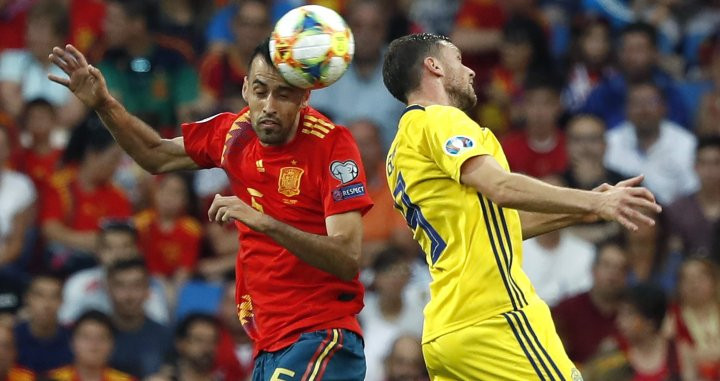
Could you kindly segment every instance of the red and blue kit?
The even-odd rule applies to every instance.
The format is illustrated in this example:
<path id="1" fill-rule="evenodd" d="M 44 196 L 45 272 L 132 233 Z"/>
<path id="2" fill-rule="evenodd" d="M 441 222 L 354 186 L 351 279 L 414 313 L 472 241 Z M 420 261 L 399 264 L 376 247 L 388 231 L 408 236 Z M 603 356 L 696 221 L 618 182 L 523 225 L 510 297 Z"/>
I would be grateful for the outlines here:
<path id="1" fill-rule="evenodd" d="M 327 235 L 325 217 L 352 211 L 367 212 L 373 204 L 367 193 L 365 174 L 357 147 L 348 130 L 333 123 L 314 109 L 307 107 L 301 111 L 296 135 L 290 143 L 280 146 L 262 146 L 252 127 L 247 107 L 239 113 L 223 113 L 202 121 L 182 125 L 185 151 L 202 168 L 220 167 L 224 169 L 230 180 L 234 195 L 261 212 L 307 233 Z M 344 281 L 333 275 L 309 265 L 275 242 L 268 236 L 254 231 L 241 223 L 236 223 L 240 235 L 241 247 L 236 263 L 238 316 L 255 343 L 256 351 L 273 352 L 293 344 L 303 333 L 331 329 L 343 329 L 361 334 L 356 315 L 363 306 L 363 287 L 358 280 Z"/>

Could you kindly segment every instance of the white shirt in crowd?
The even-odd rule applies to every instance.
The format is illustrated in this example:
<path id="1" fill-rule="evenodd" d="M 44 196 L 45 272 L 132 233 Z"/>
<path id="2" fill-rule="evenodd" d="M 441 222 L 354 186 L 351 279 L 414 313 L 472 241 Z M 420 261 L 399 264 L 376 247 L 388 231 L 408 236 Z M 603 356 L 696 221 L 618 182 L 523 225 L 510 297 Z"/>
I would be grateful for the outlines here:
<path id="1" fill-rule="evenodd" d="M 676 123 L 666 120 L 661 122 L 659 139 L 645 152 L 641 152 L 638 148 L 638 141 L 633 124 L 628 121 L 624 122 L 608 132 L 606 137 L 607 147 L 604 160 L 607 167 L 629 177 L 641 174 L 645 175 L 644 185 L 652 191 L 660 203 L 667 205 L 679 197 L 696 191 L 700 185 L 694 170 L 695 151 L 697 142 L 695 137 L 688 131 Z"/>
<path id="2" fill-rule="evenodd" d="M 83 313 L 91 309 L 95 309 L 108 314 L 112 314 L 112 305 L 107 290 L 105 269 L 101 267 L 96 267 L 78 272 L 69 278 L 63 289 L 63 303 L 59 312 L 59 318 L 62 324 L 70 324 Z M 151 279 L 149 299 L 145 302 L 144 308 L 146 315 L 157 323 L 166 324 L 170 323 L 169 308 L 166 301 L 164 288 L 158 280 Z"/>
<path id="3" fill-rule="evenodd" d="M 0 172 L 0 243 L 11 232 L 12 224 L 14 217 L 19 213 L 24 211 L 36 201 L 37 196 L 35 188 L 29 177 L 21 173 L 5 169 Z"/>
<path id="4" fill-rule="evenodd" d="M 47 100 L 55 106 L 62 106 L 68 101 L 71 94 L 68 89 L 51 81 L 47 77 L 48 73 L 61 77 L 65 75 L 60 68 L 55 65 L 44 66 L 43 63 L 38 62 L 28 51 L 22 50 L 6 50 L 0 57 L 0 81 L 16 83 L 22 85 L 22 95 L 23 99 L 28 100 L 39 98 L 43 98 Z"/>
<path id="5" fill-rule="evenodd" d="M 560 231 L 560 242 L 555 248 L 549 249 L 540 245 L 537 238 L 530 239 L 523 241 L 523 269 L 529 278 L 539 296 L 551 307 L 564 299 L 588 290 L 592 285 L 592 264 L 594 260 L 595 248 L 591 243 L 566 232 Z"/>

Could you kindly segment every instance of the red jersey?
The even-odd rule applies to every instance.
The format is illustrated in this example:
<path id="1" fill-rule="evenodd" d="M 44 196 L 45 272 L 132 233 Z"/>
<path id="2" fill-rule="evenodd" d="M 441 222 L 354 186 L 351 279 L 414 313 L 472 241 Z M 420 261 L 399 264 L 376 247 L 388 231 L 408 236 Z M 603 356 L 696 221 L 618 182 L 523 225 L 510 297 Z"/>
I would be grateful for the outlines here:
<path id="1" fill-rule="evenodd" d="M 76 170 L 68 168 L 53 175 L 43 193 L 41 202 L 43 206 L 40 216 L 41 224 L 53 220 L 59 220 L 72 229 L 82 231 L 95 231 L 99 229 L 99 224 L 103 218 L 126 218 L 131 216 L 131 206 L 123 192 L 110 183 L 99 186 L 91 191 L 85 190 L 78 184 Z"/>
<path id="2" fill-rule="evenodd" d="M 201 226 L 199 222 L 193 218 L 185 216 L 178 219 L 170 229 L 166 230 L 161 228 L 156 212 L 152 210 L 147 210 L 136 215 L 135 222 L 140 238 L 139 242 L 150 273 L 167 276 L 172 276 L 180 268 L 192 270 L 196 264 L 202 233 Z"/>
<path id="3" fill-rule="evenodd" d="M 310 107 L 302 109 L 297 134 L 291 142 L 282 146 L 262 146 L 253 130 L 247 107 L 238 114 L 224 113 L 202 121 L 182 125 L 185 151 L 201 168 L 222 167 L 228 175 L 234 194 L 246 203 L 282 222 L 312 234 L 327 235 L 325 220 L 328 216 L 353 211 L 367 212 L 373 204 L 366 192 L 365 174 L 357 147 L 348 130 L 335 124 Z M 255 343 L 255 351 L 277 351 L 294 343 L 301 333 L 330 328 L 342 328 L 362 333 L 356 317 L 363 305 L 363 287 L 357 279 L 346 281 L 307 264 L 265 235 L 252 230 L 243 224 L 236 223 L 240 234 L 241 246 L 236 265 L 236 295 L 239 319 Z"/>
<path id="4" fill-rule="evenodd" d="M 523 131 L 512 133 L 502 140 L 502 146 L 509 163 L 510 169 L 514 172 L 520 172 L 534 177 L 539 178 L 551 175 L 561 175 L 567 170 L 569 161 L 566 149 L 565 138 L 563 132 L 558 132 L 556 136 L 556 141 L 554 146 L 544 151 L 537 150 L 529 144 L 527 134 Z"/>
<path id="5" fill-rule="evenodd" d="M 55 171 L 63 152 L 62 150 L 53 150 L 46 154 L 42 155 L 28 149 L 23 151 L 20 155 L 23 161 L 17 165 L 19 170 L 27 174 L 33 181 L 37 188 L 41 188 L 41 185 L 47 182 Z"/>
<path id="6" fill-rule="evenodd" d="M 74 366 L 68 365 L 48 372 L 48 377 L 55 381 L 83 381 Z M 103 370 L 101 381 L 133 381 L 137 379 L 130 375 L 111 368 L 107 368 Z"/>
<path id="7" fill-rule="evenodd" d="M 0 378 L 0 381 L 36 381 L 36 376 L 32 371 L 19 367 L 11 367 L 4 378 Z"/>

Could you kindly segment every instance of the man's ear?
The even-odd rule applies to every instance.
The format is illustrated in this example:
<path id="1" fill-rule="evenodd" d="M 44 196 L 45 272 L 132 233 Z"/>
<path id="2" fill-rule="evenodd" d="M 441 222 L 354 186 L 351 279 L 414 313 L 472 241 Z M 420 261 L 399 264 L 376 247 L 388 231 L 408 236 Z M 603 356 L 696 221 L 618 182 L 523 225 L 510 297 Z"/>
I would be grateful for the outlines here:
<path id="1" fill-rule="evenodd" d="M 311 90 L 306 90 L 303 96 L 301 104 L 301 108 L 305 108 L 309 106 L 309 101 L 311 94 Z"/>
<path id="2" fill-rule="evenodd" d="M 247 102 L 248 104 L 247 90 L 248 92 L 248 78 L 249 77 L 245 76 L 243 81 L 242 92 L 241 90 L 242 97 L 246 104 Z"/>
<path id="3" fill-rule="evenodd" d="M 431 73 L 439 77 L 444 76 L 444 73 L 443 68 L 440 62 L 437 58 L 431 56 L 424 58 L 423 64 L 426 69 Z"/>

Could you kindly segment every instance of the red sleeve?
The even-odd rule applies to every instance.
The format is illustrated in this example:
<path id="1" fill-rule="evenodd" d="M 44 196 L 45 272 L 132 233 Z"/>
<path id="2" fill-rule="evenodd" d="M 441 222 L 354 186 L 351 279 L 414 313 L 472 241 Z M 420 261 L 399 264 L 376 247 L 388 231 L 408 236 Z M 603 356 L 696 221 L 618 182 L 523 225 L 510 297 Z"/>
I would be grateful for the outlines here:
<path id="1" fill-rule="evenodd" d="M 373 205 L 367 189 L 366 175 L 357 146 L 349 131 L 343 127 L 337 126 L 334 140 L 329 144 L 330 152 L 325 167 L 322 171 L 324 175 L 321 183 L 324 208 L 326 217 L 332 215 L 358 210 L 364 215 Z"/>
<path id="2" fill-rule="evenodd" d="M 182 132 L 184 140 L 184 147 L 187 154 L 202 168 L 207 168 L 220 167 L 227 134 L 234 121 L 237 119 L 238 115 L 231 113 L 221 113 L 203 120 L 196 122 L 182 124 Z"/>

